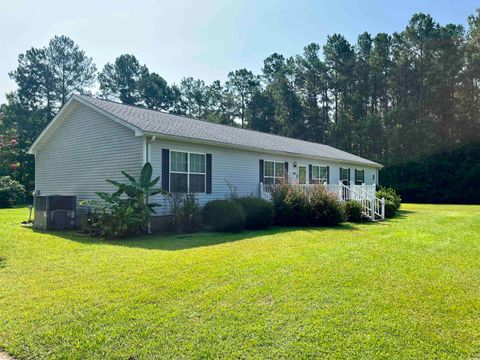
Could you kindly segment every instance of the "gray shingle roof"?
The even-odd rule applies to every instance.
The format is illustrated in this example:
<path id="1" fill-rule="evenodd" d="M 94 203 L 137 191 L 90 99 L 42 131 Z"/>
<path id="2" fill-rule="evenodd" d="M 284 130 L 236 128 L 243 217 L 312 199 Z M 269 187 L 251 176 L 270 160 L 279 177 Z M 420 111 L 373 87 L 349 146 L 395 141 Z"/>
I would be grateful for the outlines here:
<path id="1" fill-rule="evenodd" d="M 146 109 L 81 95 L 75 95 L 80 98 L 110 114 L 136 127 L 145 132 L 184 138 L 201 140 L 235 146 L 246 147 L 261 150 L 275 151 L 313 157 L 330 158 L 334 160 L 353 162 L 378 167 L 382 165 L 327 145 L 309 142 L 281 136 L 228 126 L 171 114 L 165 112 Z"/>

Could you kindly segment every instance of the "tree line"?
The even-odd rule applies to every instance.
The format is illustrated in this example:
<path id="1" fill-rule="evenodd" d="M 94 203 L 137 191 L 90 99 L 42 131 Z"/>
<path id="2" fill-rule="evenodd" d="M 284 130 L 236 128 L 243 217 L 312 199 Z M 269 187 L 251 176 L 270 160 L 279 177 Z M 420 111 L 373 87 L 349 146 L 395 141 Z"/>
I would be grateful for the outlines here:
<path id="1" fill-rule="evenodd" d="M 125 103 L 184 115 L 205 120 L 327 144 L 385 164 L 384 177 L 388 184 L 408 182 L 410 178 L 398 169 L 434 156 L 479 143 L 480 133 L 480 9 L 468 18 L 468 28 L 454 24 L 440 25 L 428 14 L 415 14 L 402 32 L 373 34 L 361 33 L 353 45 L 341 34 L 329 35 L 324 46 L 314 43 L 305 46 L 301 54 L 290 57 L 275 53 L 265 59 L 259 75 L 244 68 L 230 72 L 225 82 L 217 81 L 207 85 L 203 80 L 185 77 L 177 84 L 170 84 L 129 53 L 121 55 L 98 71 L 92 59 L 67 36 L 55 36 L 45 48 L 32 48 L 19 55 L 17 68 L 9 74 L 19 87 L 7 96 L 7 102 L 0 108 L 0 133 L 15 132 L 20 149 L 0 166 L 0 171 L 11 173 L 29 188 L 33 188 L 33 158 L 26 155 L 26 150 L 72 93 L 91 93 L 96 88 L 96 96 Z M 394 182 L 389 181 L 393 170 L 395 174 Z M 436 176 L 425 172 L 424 177 Z M 9 163 L 16 163 L 13 170 Z"/>

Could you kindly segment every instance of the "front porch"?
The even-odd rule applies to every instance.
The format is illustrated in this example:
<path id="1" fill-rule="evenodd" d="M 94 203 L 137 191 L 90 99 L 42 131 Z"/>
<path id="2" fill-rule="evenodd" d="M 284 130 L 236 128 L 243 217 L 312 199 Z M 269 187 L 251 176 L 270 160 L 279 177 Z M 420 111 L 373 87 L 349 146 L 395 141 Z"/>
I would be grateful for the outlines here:
<path id="1" fill-rule="evenodd" d="M 339 200 L 343 202 L 350 200 L 358 201 L 362 206 L 362 213 L 372 221 L 383 220 L 385 217 L 385 199 L 376 197 L 376 184 L 369 185 L 363 184 L 359 185 L 352 182 L 348 185 L 345 185 L 341 180 L 338 184 L 330 184 L 326 183 L 320 184 L 288 184 L 288 186 L 301 190 L 307 193 L 315 187 L 322 187 L 328 193 L 338 197 Z M 270 201 L 272 200 L 271 193 L 280 184 L 272 184 L 266 185 L 260 182 L 259 187 L 259 194 L 261 198 Z"/>

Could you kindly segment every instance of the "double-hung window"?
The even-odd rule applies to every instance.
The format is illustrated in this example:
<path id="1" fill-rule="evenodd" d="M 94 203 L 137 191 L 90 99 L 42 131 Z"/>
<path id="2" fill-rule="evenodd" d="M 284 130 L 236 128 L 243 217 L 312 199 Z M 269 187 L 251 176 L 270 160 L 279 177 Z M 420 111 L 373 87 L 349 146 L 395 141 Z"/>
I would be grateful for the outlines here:
<path id="1" fill-rule="evenodd" d="M 365 181 L 365 174 L 364 170 L 356 170 L 355 173 L 355 183 L 356 185 L 360 185 L 364 183 Z"/>
<path id="2" fill-rule="evenodd" d="M 264 181 L 265 185 L 279 184 L 285 182 L 285 164 L 282 162 L 264 161 Z"/>
<path id="3" fill-rule="evenodd" d="M 312 174 L 311 178 L 312 184 L 323 184 L 328 181 L 327 176 L 327 167 L 325 166 L 318 166 L 314 165 L 313 167 L 312 165 Z"/>
<path id="4" fill-rule="evenodd" d="M 170 151 L 170 192 L 177 193 L 185 193 L 189 192 L 196 193 L 205 193 L 206 175 L 206 154 L 182 152 L 178 151 Z"/>

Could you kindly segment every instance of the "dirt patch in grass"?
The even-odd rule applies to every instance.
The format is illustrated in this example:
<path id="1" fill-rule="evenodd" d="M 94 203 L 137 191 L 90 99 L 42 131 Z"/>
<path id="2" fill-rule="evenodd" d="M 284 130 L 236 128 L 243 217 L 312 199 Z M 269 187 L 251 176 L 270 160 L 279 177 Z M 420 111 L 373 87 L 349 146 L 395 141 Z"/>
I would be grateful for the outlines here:
<path id="1" fill-rule="evenodd" d="M 14 358 L 7 353 L 8 352 L 2 351 L 0 349 L 0 360 L 14 360 Z"/>

